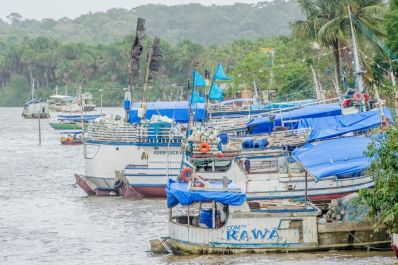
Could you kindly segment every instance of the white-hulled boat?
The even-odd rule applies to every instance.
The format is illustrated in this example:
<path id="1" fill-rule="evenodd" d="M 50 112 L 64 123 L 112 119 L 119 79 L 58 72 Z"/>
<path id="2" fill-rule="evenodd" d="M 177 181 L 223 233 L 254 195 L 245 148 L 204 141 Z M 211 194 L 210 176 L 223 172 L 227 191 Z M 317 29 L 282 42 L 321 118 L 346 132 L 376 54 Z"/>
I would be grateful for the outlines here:
<path id="1" fill-rule="evenodd" d="M 50 116 L 48 106 L 46 102 L 44 102 L 40 99 L 34 98 L 25 103 L 22 115 L 23 118 L 49 118 Z"/>
<path id="2" fill-rule="evenodd" d="M 139 125 L 114 123 L 105 123 L 94 123 L 87 131 L 84 146 L 85 168 L 85 175 L 75 174 L 76 182 L 88 195 L 108 195 L 117 194 L 123 183 L 117 182 L 123 175 L 122 170 L 125 169 L 128 177 L 150 176 L 159 178 L 165 176 L 168 168 L 176 167 L 176 163 L 179 163 L 181 159 L 180 147 L 182 138 L 182 134 L 174 128 L 173 124 L 163 124 L 161 128 L 153 129 L 160 124 Z M 151 192 L 164 194 L 164 188 L 166 184 L 156 186 L 152 183 L 140 182 L 142 187 L 147 187 Z M 127 196 L 130 194 L 138 195 L 126 185 L 126 190 L 120 190 Z"/>
<path id="3" fill-rule="evenodd" d="M 358 248 L 367 249 L 374 247 L 378 248 L 388 246 L 390 242 L 387 233 L 382 230 L 375 233 L 370 223 L 354 221 L 347 221 L 335 223 L 327 223 L 319 218 L 321 211 L 311 203 L 290 200 L 256 201 L 248 202 L 244 193 L 239 192 L 232 184 L 211 182 L 199 188 L 195 181 L 188 183 L 181 183 L 170 181 L 167 187 L 167 205 L 169 209 L 168 236 L 161 239 L 151 241 L 152 252 L 188 255 L 213 254 L 231 254 L 248 253 L 314 251 Z M 173 208 L 180 204 L 185 208 L 173 211 Z"/>

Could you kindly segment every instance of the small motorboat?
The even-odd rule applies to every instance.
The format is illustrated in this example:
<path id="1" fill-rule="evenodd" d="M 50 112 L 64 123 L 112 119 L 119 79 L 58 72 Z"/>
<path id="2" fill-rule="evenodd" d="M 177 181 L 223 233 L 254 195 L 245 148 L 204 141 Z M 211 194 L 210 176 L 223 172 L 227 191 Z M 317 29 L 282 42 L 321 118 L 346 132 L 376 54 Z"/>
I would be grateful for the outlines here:
<path id="1" fill-rule="evenodd" d="M 62 135 L 60 139 L 62 145 L 78 145 L 83 144 L 83 136 L 81 131 L 78 131 L 74 132 L 68 132 L 62 133 Z"/>

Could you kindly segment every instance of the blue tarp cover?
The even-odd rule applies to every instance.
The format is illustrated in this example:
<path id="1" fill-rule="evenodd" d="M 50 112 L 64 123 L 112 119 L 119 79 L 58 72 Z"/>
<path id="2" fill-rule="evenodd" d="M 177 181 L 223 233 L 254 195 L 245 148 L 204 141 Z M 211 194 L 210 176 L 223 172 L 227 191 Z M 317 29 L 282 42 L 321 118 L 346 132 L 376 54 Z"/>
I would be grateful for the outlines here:
<path id="1" fill-rule="evenodd" d="M 157 115 L 166 116 L 180 123 L 184 123 L 188 122 L 189 114 L 189 110 L 188 101 L 177 101 L 175 102 L 147 102 L 146 119 L 151 119 L 152 115 Z M 196 114 L 196 120 L 200 121 L 206 118 L 205 107 L 203 103 L 192 104 L 192 109 Z M 129 123 L 135 123 L 139 122 L 138 113 L 138 108 L 140 105 L 140 103 L 134 103 L 129 113 Z"/>
<path id="2" fill-rule="evenodd" d="M 298 128 L 312 128 L 311 134 L 308 139 L 310 141 L 329 138 L 339 136 L 351 132 L 368 130 L 369 129 L 379 127 L 381 122 L 381 116 L 379 110 L 374 110 L 366 112 L 358 113 L 346 115 L 339 115 L 330 117 L 312 118 L 302 119 L 299 121 Z M 389 108 L 384 109 L 385 116 L 389 118 L 392 122 L 392 118 Z"/>
<path id="3" fill-rule="evenodd" d="M 337 177 L 356 173 L 360 173 L 368 168 L 371 162 L 371 158 L 367 157 L 364 152 L 367 150 L 367 146 L 373 141 L 370 138 L 357 136 L 358 137 L 347 137 L 324 141 L 317 144 L 308 144 L 292 152 L 292 155 L 297 161 L 301 163 L 310 175 L 317 179 L 320 179 L 331 176 L 337 176 Z"/>
<path id="4" fill-rule="evenodd" d="M 192 191 L 188 190 L 188 183 L 180 182 L 176 182 L 170 179 L 166 187 L 167 203 L 167 207 L 171 208 L 179 204 L 186 206 L 193 203 L 202 202 L 208 202 L 215 201 L 221 203 L 225 205 L 230 205 L 237 206 L 243 204 L 244 201 L 246 201 L 246 194 L 239 192 L 226 192 L 204 191 Z M 222 186 L 221 181 L 218 185 Z M 215 186 L 216 184 L 212 183 L 211 185 Z"/>
<path id="5" fill-rule="evenodd" d="M 297 129 L 299 119 L 308 118 L 322 117 L 340 115 L 341 111 L 340 105 L 337 103 L 333 103 L 331 104 L 323 104 L 312 106 L 281 113 L 282 114 L 276 114 L 274 119 L 271 119 L 268 117 L 259 118 L 251 120 L 248 124 L 249 129 L 251 133 L 266 133 L 272 132 L 274 126 L 281 126 L 283 121 L 284 125 L 292 129 Z"/>
<path id="6" fill-rule="evenodd" d="M 58 120 L 63 121 L 71 121 L 78 122 L 82 120 L 82 115 L 59 115 L 57 116 Z M 96 120 L 97 119 L 103 115 L 100 114 L 90 114 L 86 115 L 83 115 L 83 121 L 87 122 Z"/>

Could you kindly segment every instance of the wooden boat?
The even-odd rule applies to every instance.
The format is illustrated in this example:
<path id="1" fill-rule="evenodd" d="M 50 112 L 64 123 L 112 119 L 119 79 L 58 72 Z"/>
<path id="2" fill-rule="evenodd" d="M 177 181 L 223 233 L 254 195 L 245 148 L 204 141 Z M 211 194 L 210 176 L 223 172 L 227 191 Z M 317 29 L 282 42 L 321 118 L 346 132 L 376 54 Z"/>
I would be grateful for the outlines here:
<path id="1" fill-rule="evenodd" d="M 214 254 L 231 254 L 248 253 L 313 251 L 345 249 L 364 249 L 385 247 L 390 244 L 389 237 L 385 231 L 374 232 L 371 223 L 354 221 L 333 223 L 326 223 L 324 219 L 320 218 L 321 210 L 309 202 L 299 202 L 291 200 L 281 200 L 248 202 L 244 194 L 233 189 L 230 183 L 226 189 L 224 184 L 210 183 L 210 186 L 199 187 L 194 182 L 186 183 L 169 182 L 167 189 L 167 204 L 169 208 L 168 237 L 151 241 L 151 248 L 153 252 L 189 255 Z M 173 216 L 173 208 L 179 204 L 185 206 L 185 214 L 179 208 Z"/>
<path id="2" fill-rule="evenodd" d="M 79 132 L 71 132 L 63 133 L 63 137 L 62 135 L 60 139 L 62 145 L 78 145 L 83 144 L 83 141 L 82 132 L 78 131 Z"/>
<path id="3" fill-rule="evenodd" d="M 81 123 L 77 123 L 73 122 L 69 123 L 61 122 L 58 122 L 54 123 L 49 123 L 51 127 L 55 129 L 56 130 L 74 130 L 81 129 Z M 86 124 L 84 124 L 84 128 L 86 129 L 88 125 Z"/>
<path id="4" fill-rule="evenodd" d="M 50 118 L 49 110 L 46 102 L 44 102 L 40 99 L 35 98 L 25 103 L 22 115 L 23 118 L 33 118 L 35 119 L 40 117 L 42 119 L 46 119 Z"/>

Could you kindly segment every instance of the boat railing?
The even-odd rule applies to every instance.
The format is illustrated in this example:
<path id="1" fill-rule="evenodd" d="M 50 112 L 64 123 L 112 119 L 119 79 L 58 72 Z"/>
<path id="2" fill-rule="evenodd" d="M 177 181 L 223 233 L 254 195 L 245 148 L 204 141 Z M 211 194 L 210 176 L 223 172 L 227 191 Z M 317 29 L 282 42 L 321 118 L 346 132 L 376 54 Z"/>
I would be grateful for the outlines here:
<path id="1" fill-rule="evenodd" d="M 85 139 L 87 141 L 95 141 L 118 142 L 130 142 L 153 143 L 181 143 L 183 138 L 183 134 L 179 131 L 172 127 L 162 128 L 154 128 L 146 126 L 127 124 L 98 123 L 94 123 L 88 127 Z"/>

